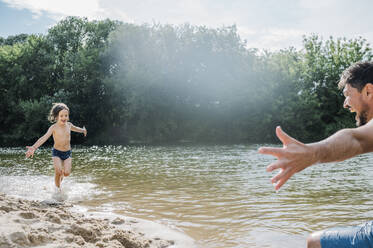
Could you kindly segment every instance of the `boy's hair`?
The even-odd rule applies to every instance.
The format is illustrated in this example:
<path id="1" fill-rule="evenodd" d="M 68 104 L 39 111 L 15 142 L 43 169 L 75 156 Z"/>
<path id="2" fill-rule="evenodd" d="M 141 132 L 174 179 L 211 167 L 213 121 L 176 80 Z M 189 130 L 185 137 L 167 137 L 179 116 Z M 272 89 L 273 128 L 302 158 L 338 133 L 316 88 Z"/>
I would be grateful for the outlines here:
<path id="1" fill-rule="evenodd" d="M 339 89 L 342 89 L 348 84 L 355 88 L 356 88 L 360 93 L 367 83 L 372 83 L 373 85 L 373 62 L 357 62 L 346 69 L 342 74 L 340 80 L 338 84 Z"/>
<path id="2" fill-rule="evenodd" d="M 53 103 L 53 105 L 50 111 L 50 113 L 48 117 L 48 120 L 51 122 L 56 122 L 60 111 L 64 109 L 67 109 L 65 110 L 69 111 L 69 109 L 66 104 L 62 103 Z"/>

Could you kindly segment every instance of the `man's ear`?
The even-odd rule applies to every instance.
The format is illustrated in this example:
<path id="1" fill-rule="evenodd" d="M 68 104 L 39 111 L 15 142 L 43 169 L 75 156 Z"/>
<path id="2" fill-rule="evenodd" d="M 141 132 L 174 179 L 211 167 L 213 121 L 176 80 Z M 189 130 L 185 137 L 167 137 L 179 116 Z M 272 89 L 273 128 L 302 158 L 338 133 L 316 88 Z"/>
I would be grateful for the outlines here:
<path id="1" fill-rule="evenodd" d="M 364 88 L 364 91 L 366 92 L 364 92 L 366 96 L 373 98 L 373 84 L 371 83 L 367 83 Z"/>

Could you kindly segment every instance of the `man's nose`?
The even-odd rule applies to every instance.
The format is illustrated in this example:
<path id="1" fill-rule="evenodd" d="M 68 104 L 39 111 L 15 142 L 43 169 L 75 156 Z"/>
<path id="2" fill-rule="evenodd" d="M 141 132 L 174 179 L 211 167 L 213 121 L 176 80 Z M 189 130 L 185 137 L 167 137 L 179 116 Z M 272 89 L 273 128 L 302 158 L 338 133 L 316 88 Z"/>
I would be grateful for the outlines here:
<path id="1" fill-rule="evenodd" d="M 344 108 L 349 109 L 350 109 L 350 105 L 348 104 L 347 99 L 345 99 L 343 105 Z"/>

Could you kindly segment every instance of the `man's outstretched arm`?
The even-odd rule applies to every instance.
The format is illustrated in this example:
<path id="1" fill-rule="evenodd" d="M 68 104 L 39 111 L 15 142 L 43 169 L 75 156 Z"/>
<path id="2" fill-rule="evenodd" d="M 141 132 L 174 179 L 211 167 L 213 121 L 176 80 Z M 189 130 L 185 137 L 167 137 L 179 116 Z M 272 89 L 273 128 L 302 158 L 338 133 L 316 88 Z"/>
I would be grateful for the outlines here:
<path id="1" fill-rule="evenodd" d="M 281 171 L 271 179 L 273 184 L 274 182 L 276 191 L 292 176 L 296 173 L 316 163 L 324 163 L 344 160 L 366 152 L 373 151 L 373 122 L 371 121 L 365 125 L 358 128 L 348 129 L 341 130 L 326 139 L 319 142 L 309 144 L 305 144 L 289 136 L 279 127 L 276 128 L 276 134 L 283 144 L 283 148 L 269 147 L 263 147 L 259 148 L 259 152 L 263 154 L 268 154 L 277 157 L 278 160 L 268 166 L 266 171 L 270 172 L 279 169 Z"/>

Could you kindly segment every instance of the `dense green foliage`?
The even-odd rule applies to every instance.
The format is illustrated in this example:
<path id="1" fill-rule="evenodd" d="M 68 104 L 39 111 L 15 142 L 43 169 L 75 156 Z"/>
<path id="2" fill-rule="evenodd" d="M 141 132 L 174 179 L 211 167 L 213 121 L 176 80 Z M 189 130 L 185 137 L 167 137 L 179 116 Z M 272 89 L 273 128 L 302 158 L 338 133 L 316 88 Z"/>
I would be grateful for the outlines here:
<path id="1" fill-rule="evenodd" d="M 276 52 L 261 52 L 247 48 L 245 43 L 239 36 L 235 26 L 213 29 L 185 24 L 180 26 L 164 25 L 134 25 L 108 20 L 98 21 L 69 17 L 52 27 L 46 35 L 18 35 L 0 39 L 0 139 L 3 146 L 29 144 L 45 133 L 49 125 L 47 115 L 53 102 L 65 102 L 70 108 L 70 119 L 76 125 L 88 127 L 89 137 L 86 142 L 94 144 L 126 144 L 132 142 L 156 143 L 162 142 L 271 142 L 276 140 L 274 127 L 280 125 L 291 134 L 305 141 L 318 140 L 331 134 L 340 128 L 354 126 L 352 115 L 342 109 L 343 97 L 337 86 L 340 73 L 354 62 L 373 59 L 370 45 L 362 38 L 351 40 L 329 38 L 326 42 L 316 35 L 304 38 L 304 48 L 299 51 L 291 48 Z M 74 143 L 85 142 L 81 135 L 75 135 Z"/>

